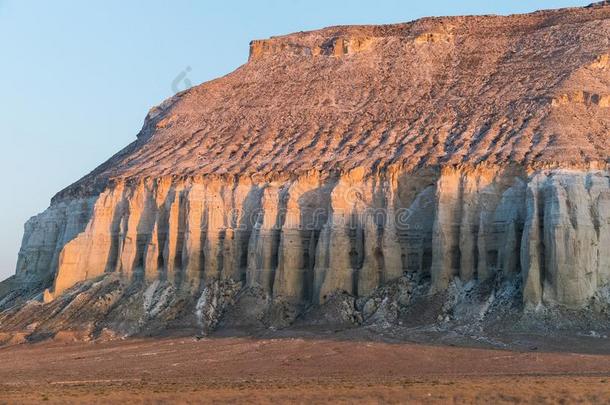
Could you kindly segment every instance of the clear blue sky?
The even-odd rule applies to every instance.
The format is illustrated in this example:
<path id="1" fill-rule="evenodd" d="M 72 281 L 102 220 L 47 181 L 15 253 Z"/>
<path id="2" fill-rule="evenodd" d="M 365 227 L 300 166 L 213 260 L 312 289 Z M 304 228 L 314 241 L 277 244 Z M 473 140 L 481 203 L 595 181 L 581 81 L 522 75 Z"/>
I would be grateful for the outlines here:
<path id="1" fill-rule="evenodd" d="M 343 0 L 176 1 L 145 0 L 63 1 L 0 0 L 0 139 L 1 145 L 0 172 L 4 177 L 0 202 L 0 280 L 13 273 L 25 221 L 46 208 L 53 194 L 81 177 L 134 139 L 149 108 L 183 88 L 186 81 L 171 85 L 184 72 L 188 81 L 197 84 L 227 73 L 246 61 L 249 40 L 339 24 L 370 24 L 403 22 L 426 16 L 477 14 L 506 14 L 532 11 L 537 9 L 587 5 L 588 1 L 564 0 L 517 1 L 513 0 L 436 0 L 418 1 L 380 0 L 371 1 Z"/>

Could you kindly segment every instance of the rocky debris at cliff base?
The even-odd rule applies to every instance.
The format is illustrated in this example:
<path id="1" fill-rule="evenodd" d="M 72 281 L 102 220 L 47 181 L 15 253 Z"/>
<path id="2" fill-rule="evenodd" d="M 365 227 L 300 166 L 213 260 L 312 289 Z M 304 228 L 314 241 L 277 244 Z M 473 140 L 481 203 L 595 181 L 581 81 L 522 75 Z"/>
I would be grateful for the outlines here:
<path id="1" fill-rule="evenodd" d="M 241 283 L 229 280 L 223 281 L 215 280 L 204 288 L 196 304 L 196 314 L 197 322 L 203 334 L 208 334 L 215 330 L 218 325 L 229 308 L 235 305 L 241 288 Z"/>
<path id="2" fill-rule="evenodd" d="M 463 283 L 456 277 L 445 292 L 429 294 L 429 279 L 413 274 L 406 275 L 373 291 L 369 296 L 356 298 L 346 293 L 333 293 L 323 304 L 301 307 L 279 300 L 275 301 L 262 290 L 233 283 L 213 282 L 201 292 L 178 291 L 170 284 L 157 281 L 149 284 L 131 283 L 111 275 L 79 284 L 50 303 L 31 301 L 17 304 L 0 316 L 0 344 L 8 345 L 52 339 L 59 341 L 107 340 L 164 334 L 219 335 L 287 336 L 303 334 L 349 336 L 370 339 L 402 340 L 503 348 L 523 348 L 540 337 L 555 341 L 583 337 L 605 341 L 610 333 L 610 322 L 606 312 L 610 305 L 607 295 L 599 293 L 584 317 L 582 312 L 556 306 L 524 311 L 519 280 L 499 275 L 491 281 Z"/>

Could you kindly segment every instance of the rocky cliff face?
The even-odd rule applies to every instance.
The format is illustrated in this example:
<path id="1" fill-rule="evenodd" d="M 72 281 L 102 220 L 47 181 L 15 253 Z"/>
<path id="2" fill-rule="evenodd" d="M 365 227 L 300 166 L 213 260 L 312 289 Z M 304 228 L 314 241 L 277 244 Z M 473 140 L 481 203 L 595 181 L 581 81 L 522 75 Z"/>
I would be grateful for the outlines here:
<path id="1" fill-rule="evenodd" d="M 27 222 L 16 275 L 0 287 L 3 329 L 41 335 L 86 324 L 89 335 L 193 324 L 208 330 L 219 325 L 279 327 L 301 322 L 363 324 L 378 319 L 408 322 L 413 300 L 446 295 L 458 285 L 487 289 L 485 300 L 501 297 L 497 282 L 513 285 L 510 302 L 522 311 L 545 307 L 590 308 L 610 281 L 610 180 L 608 169 L 610 114 L 610 7 L 601 4 L 595 7 L 549 11 L 519 16 L 438 18 L 388 26 L 338 27 L 252 42 L 249 62 L 231 74 L 179 94 L 151 110 L 136 141 L 53 199 L 51 208 Z M 76 318 L 68 309 L 82 308 Z"/>

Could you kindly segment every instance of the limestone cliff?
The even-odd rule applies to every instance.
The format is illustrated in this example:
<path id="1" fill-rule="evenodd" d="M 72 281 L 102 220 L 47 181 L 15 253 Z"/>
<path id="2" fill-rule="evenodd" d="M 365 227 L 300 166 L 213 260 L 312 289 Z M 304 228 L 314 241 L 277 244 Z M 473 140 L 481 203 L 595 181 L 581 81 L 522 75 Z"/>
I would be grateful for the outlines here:
<path id="1" fill-rule="evenodd" d="M 27 222 L 16 274 L 0 288 L 1 329 L 23 330 L 37 317 L 62 320 L 44 330 L 75 326 L 72 318 L 60 318 L 78 297 L 101 311 L 88 319 L 99 334 L 130 322 L 130 330 L 162 318 L 213 329 L 220 321 L 232 325 L 289 325 L 303 319 L 316 319 L 343 304 L 351 308 L 341 319 L 361 324 L 383 308 L 406 307 L 417 286 L 425 285 L 425 295 L 443 294 L 457 284 L 483 285 L 491 280 L 512 280 L 524 310 L 554 305 L 574 309 L 586 308 L 610 282 L 610 177 L 608 172 L 610 113 L 610 7 L 602 4 L 593 7 L 547 11 L 515 16 L 430 18 L 397 25 L 336 27 L 252 42 L 248 63 L 227 76 L 182 92 L 150 111 L 136 141 L 53 199 L 50 209 Z M 390 285 L 397 297 L 393 305 L 381 295 Z"/>

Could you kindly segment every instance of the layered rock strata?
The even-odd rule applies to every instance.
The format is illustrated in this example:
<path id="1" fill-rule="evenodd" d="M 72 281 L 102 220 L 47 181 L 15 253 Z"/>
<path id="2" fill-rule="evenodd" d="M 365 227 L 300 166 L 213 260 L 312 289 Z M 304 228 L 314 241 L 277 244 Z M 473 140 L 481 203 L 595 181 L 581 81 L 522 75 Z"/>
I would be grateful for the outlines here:
<path id="1" fill-rule="evenodd" d="M 443 293 L 456 282 L 481 284 L 493 279 L 516 280 L 525 309 L 556 305 L 583 309 L 610 281 L 610 182 L 608 172 L 610 112 L 610 7 L 601 3 L 595 7 L 546 11 L 527 15 L 438 18 L 387 26 L 337 27 L 252 42 L 248 63 L 226 76 L 178 94 L 150 111 L 136 141 L 53 199 L 50 209 L 27 222 L 15 277 L 0 286 L 0 308 L 10 308 L 16 289 L 33 291 L 27 296 L 53 305 L 101 277 L 115 277 L 138 291 L 149 318 L 165 310 L 170 296 L 192 301 L 199 320 L 209 326 L 218 324 L 218 313 L 235 308 L 230 318 L 244 320 L 235 311 L 292 323 L 301 313 L 349 298 L 373 297 L 388 308 L 392 305 L 378 297 L 385 286 L 408 280 L 423 280 L 429 294 Z"/>
<path id="2" fill-rule="evenodd" d="M 508 276 L 523 276 L 525 303 L 534 306 L 544 302 L 577 307 L 586 303 L 610 278 L 610 260 L 605 252 L 609 236 L 610 181 L 606 171 L 549 170 L 527 174 L 516 169 L 465 168 L 415 173 L 392 171 L 370 176 L 359 170 L 326 179 L 315 173 L 284 182 L 253 183 L 251 179 L 160 179 L 114 184 L 94 200 L 78 200 L 70 203 L 79 208 L 68 215 L 54 208 L 28 222 L 17 278 L 50 277 L 42 268 L 56 273 L 53 284 L 45 296 L 49 301 L 78 282 L 114 272 L 133 280 L 169 280 L 176 288 L 197 291 L 212 280 L 231 280 L 262 288 L 268 294 L 291 302 L 321 304 L 337 290 L 356 296 L 366 296 L 378 287 L 409 272 L 430 275 L 434 291 L 444 290 L 455 276 L 464 281 L 487 279 L 500 272 Z"/>

